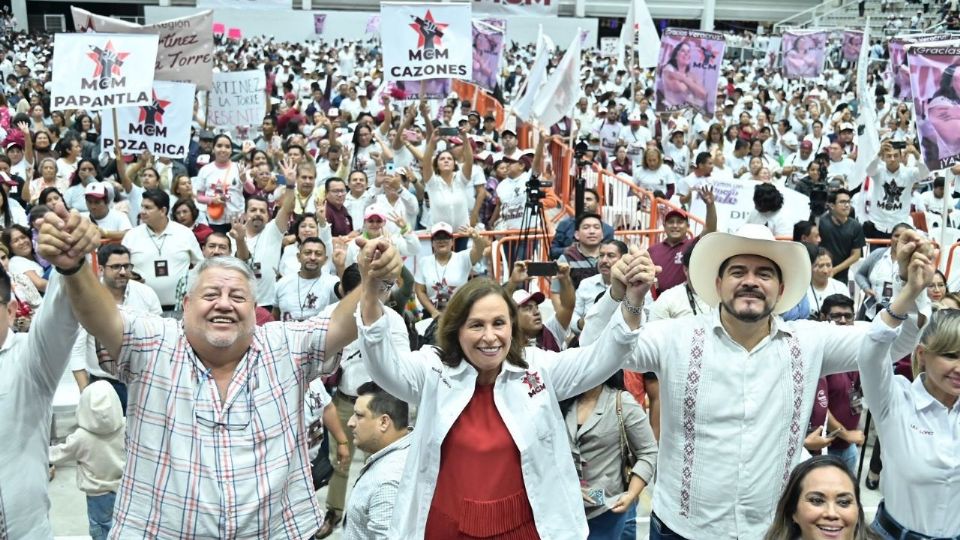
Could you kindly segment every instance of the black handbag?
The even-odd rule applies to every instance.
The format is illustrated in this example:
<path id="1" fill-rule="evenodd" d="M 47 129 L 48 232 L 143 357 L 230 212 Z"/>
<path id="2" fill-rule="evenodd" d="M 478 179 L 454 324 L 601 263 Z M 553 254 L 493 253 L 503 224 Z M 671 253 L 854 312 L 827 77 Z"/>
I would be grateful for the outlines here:
<path id="1" fill-rule="evenodd" d="M 325 429 L 325 434 L 319 448 L 317 455 L 311 463 L 311 471 L 313 483 L 315 491 L 329 484 L 329 482 L 334 472 L 334 468 L 329 458 L 329 441 L 331 436 L 328 430 Z"/>

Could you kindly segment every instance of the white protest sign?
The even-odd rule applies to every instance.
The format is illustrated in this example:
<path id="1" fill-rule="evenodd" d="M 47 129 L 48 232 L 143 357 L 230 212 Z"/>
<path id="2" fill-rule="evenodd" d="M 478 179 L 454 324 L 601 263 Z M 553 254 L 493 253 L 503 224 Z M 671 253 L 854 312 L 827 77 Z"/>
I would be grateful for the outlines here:
<path id="1" fill-rule="evenodd" d="M 149 104 L 159 37 L 154 35 L 109 34 L 89 33 L 85 34 L 56 34 L 54 39 L 53 74 L 51 89 L 51 110 L 79 109 L 97 110 Z"/>
<path id="2" fill-rule="evenodd" d="M 229 127 L 259 125 L 262 121 L 267 109 L 265 88 L 266 84 L 264 71 L 260 70 L 252 70 L 240 72 L 222 72 L 214 73 L 214 85 L 210 96 L 209 111 L 209 121 L 211 125 L 222 127 Z"/>
<path id="3" fill-rule="evenodd" d="M 472 76 L 472 37 L 471 10 L 469 4 L 408 3 L 393 3 L 383 2 L 381 6 L 381 18 L 391 23 L 380 26 L 384 68 L 387 80 L 398 81 L 449 78 L 470 80 Z"/>
<path id="4" fill-rule="evenodd" d="M 101 138 L 103 150 L 112 154 L 117 142 L 126 153 L 139 154 L 148 151 L 156 156 L 174 159 L 186 158 L 188 152 L 194 99 L 196 88 L 195 84 L 164 81 L 154 81 L 150 104 L 145 106 L 120 108 L 115 110 L 119 134 L 115 134 L 112 121 L 103 121 Z"/>
<path id="5" fill-rule="evenodd" d="M 721 232 L 735 233 L 740 227 L 755 210 L 753 200 L 754 189 L 759 183 L 755 181 L 735 180 L 713 180 L 709 183 L 713 188 L 718 219 L 717 230 Z M 780 211 L 782 220 L 790 224 L 810 219 L 809 197 L 786 187 L 777 186 L 784 199 L 783 207 Z M 691 204 L 691 214 L 701 217 L 706 216 L 706 208 L 699 196 L 693 196 Z"/>
<path id="6" fill-rule="evenodd" d="M 210 89 L 212 84 L 213 52 L 213 12 L 208 10 L 196 14 L 143 26 L 125 21 L 92 13 L 83 9 L 70 6 L 76 32 L 95 32 L 141 34 L 155 34 L 159 36 L 159 46 L 156 61 L 155 79 L 195 83 L 200 89 Z"/>
<path id="7" fill-rule="evenodd" d="M 608 57 L 616 56 L 618 52 L 620 41 L 618 37 L 600 37 L 600 50 L 601 56 Z"/>

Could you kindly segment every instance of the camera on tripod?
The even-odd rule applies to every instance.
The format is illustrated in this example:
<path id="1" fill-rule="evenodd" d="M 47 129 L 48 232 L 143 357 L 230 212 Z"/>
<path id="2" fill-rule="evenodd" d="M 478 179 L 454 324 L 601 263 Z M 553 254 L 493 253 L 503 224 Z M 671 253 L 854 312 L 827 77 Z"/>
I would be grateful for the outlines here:
<path id="1" fill-rule="evenodd" d="M 588 166 L 593 162 L 590 160 L 584 159 L 586 153 L 590 150 L 589 146 L 585 141 L 581 140 L 574 147 L 574 159 L 577 166 L 580 167 Z"/>
<path id="2" fill-rule="evenodd" d="M 525 185 L 527 197 L 526 204 L 529 207 L 537 207 L 546 196 L 543 189 L 552 187 L 553 183 L 550 181 L 545 181 L 541 180 L 536 176 L 531 174 Z"/>

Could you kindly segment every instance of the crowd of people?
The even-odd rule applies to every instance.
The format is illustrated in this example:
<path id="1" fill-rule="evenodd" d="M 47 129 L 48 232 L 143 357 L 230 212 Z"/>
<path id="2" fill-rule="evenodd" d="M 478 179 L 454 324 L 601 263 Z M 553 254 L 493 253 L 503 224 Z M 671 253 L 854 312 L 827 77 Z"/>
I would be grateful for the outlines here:
<path id="1" fill-rule="evenodd" d="M 827 69 L 817 77 L 787 80 L 755 36 L 756 54 L 724 59 L 712 117 L 689 110 L 658 114 L 653 73 L 584 51 L 581 97 L 567 118 L 520 141 L 515 119 L 499 117 L 454 94 L 443 100 L 413 99 L 384 85 L 378 42 L 284 42 L 270 37 L 217 42 L 216 70 L 263 69 L 271 102 L 260 126 L 212 126 L 198 100 L 186 159 L 101 149 L 103 114 L 90 110 L 50 111 L 52 36 L 11 32 L 0 38 L 0 241 L 0 365 L 0 538 L 52 538 L 46 480 L 59 463 L 76 463 L 92 537 L 326 538 L 339 528 L 343 538 L 635 539 L 638 498 L 652 489 L 649 538 L 956 538 L 960 531 L 960 414 L 956 405 L 960 390 L 960 289 L 935 266 L 947 250 L 934 244 L 911 213 L 952 222 L 960 195 L 946 192 L 960 166 L 932 173 L 922 164 L 913 104 L 894 97 L 884 37 L 871 45 L 867 100 L 855 91 L 855 66 L 842 59 L 839 39 L 829 45 Z M 548 149 L 580 140 L 589 164 L 667 202 L 657 240 L 625 242 L 605 211 L 606 193 L 583 189 L 583 213 L 545 222 L 549 251 L 493 250 L 490 231 L 515 231 L 532 222 L 529 185 L 560 178 Z M 752 182 L 755 211 L 734 231 L 721 230 L 714 182 L 735 179 Z M 536 49 L 511 43 L 506 49 L 495 93 L 507 110 L 521 96 Z M 60 442 L 49 440 L 52 396 L 68 370 L 80 391 L 76 431 Z M 860 499 L 859 464 L 868 444 L 867 413 L 878 432 L 863 483 L 884 498 L 869 524 Z M 876 106 L 881 149 L 858 169 L 860 111 Z M 792 191 L 810 200 L 804 220 L 788 220 L 783 194 Z M 542 291 L 535 255 L 557 262 Z M 357 448 L 366 456 L 362 468 L 350 471 Z"/>

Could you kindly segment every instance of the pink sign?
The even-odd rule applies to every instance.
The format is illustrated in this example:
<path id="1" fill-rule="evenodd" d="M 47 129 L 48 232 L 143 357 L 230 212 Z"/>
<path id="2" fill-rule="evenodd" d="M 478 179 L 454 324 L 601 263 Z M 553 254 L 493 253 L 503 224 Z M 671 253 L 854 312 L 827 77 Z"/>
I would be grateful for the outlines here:
<path id="1" fill-rule="evenodd" d="M 240 41 L 242 38 L 242 34 L 240 28 L 229 28 L 228 33 L 228 39 Z"/>
<path id="2" fill-rule="evenodd" d="M 222 23 L 213 23 L 213 33 L 216 35 L 220 35 L 222 36 L 225 32 L 225 25 Z"/>

